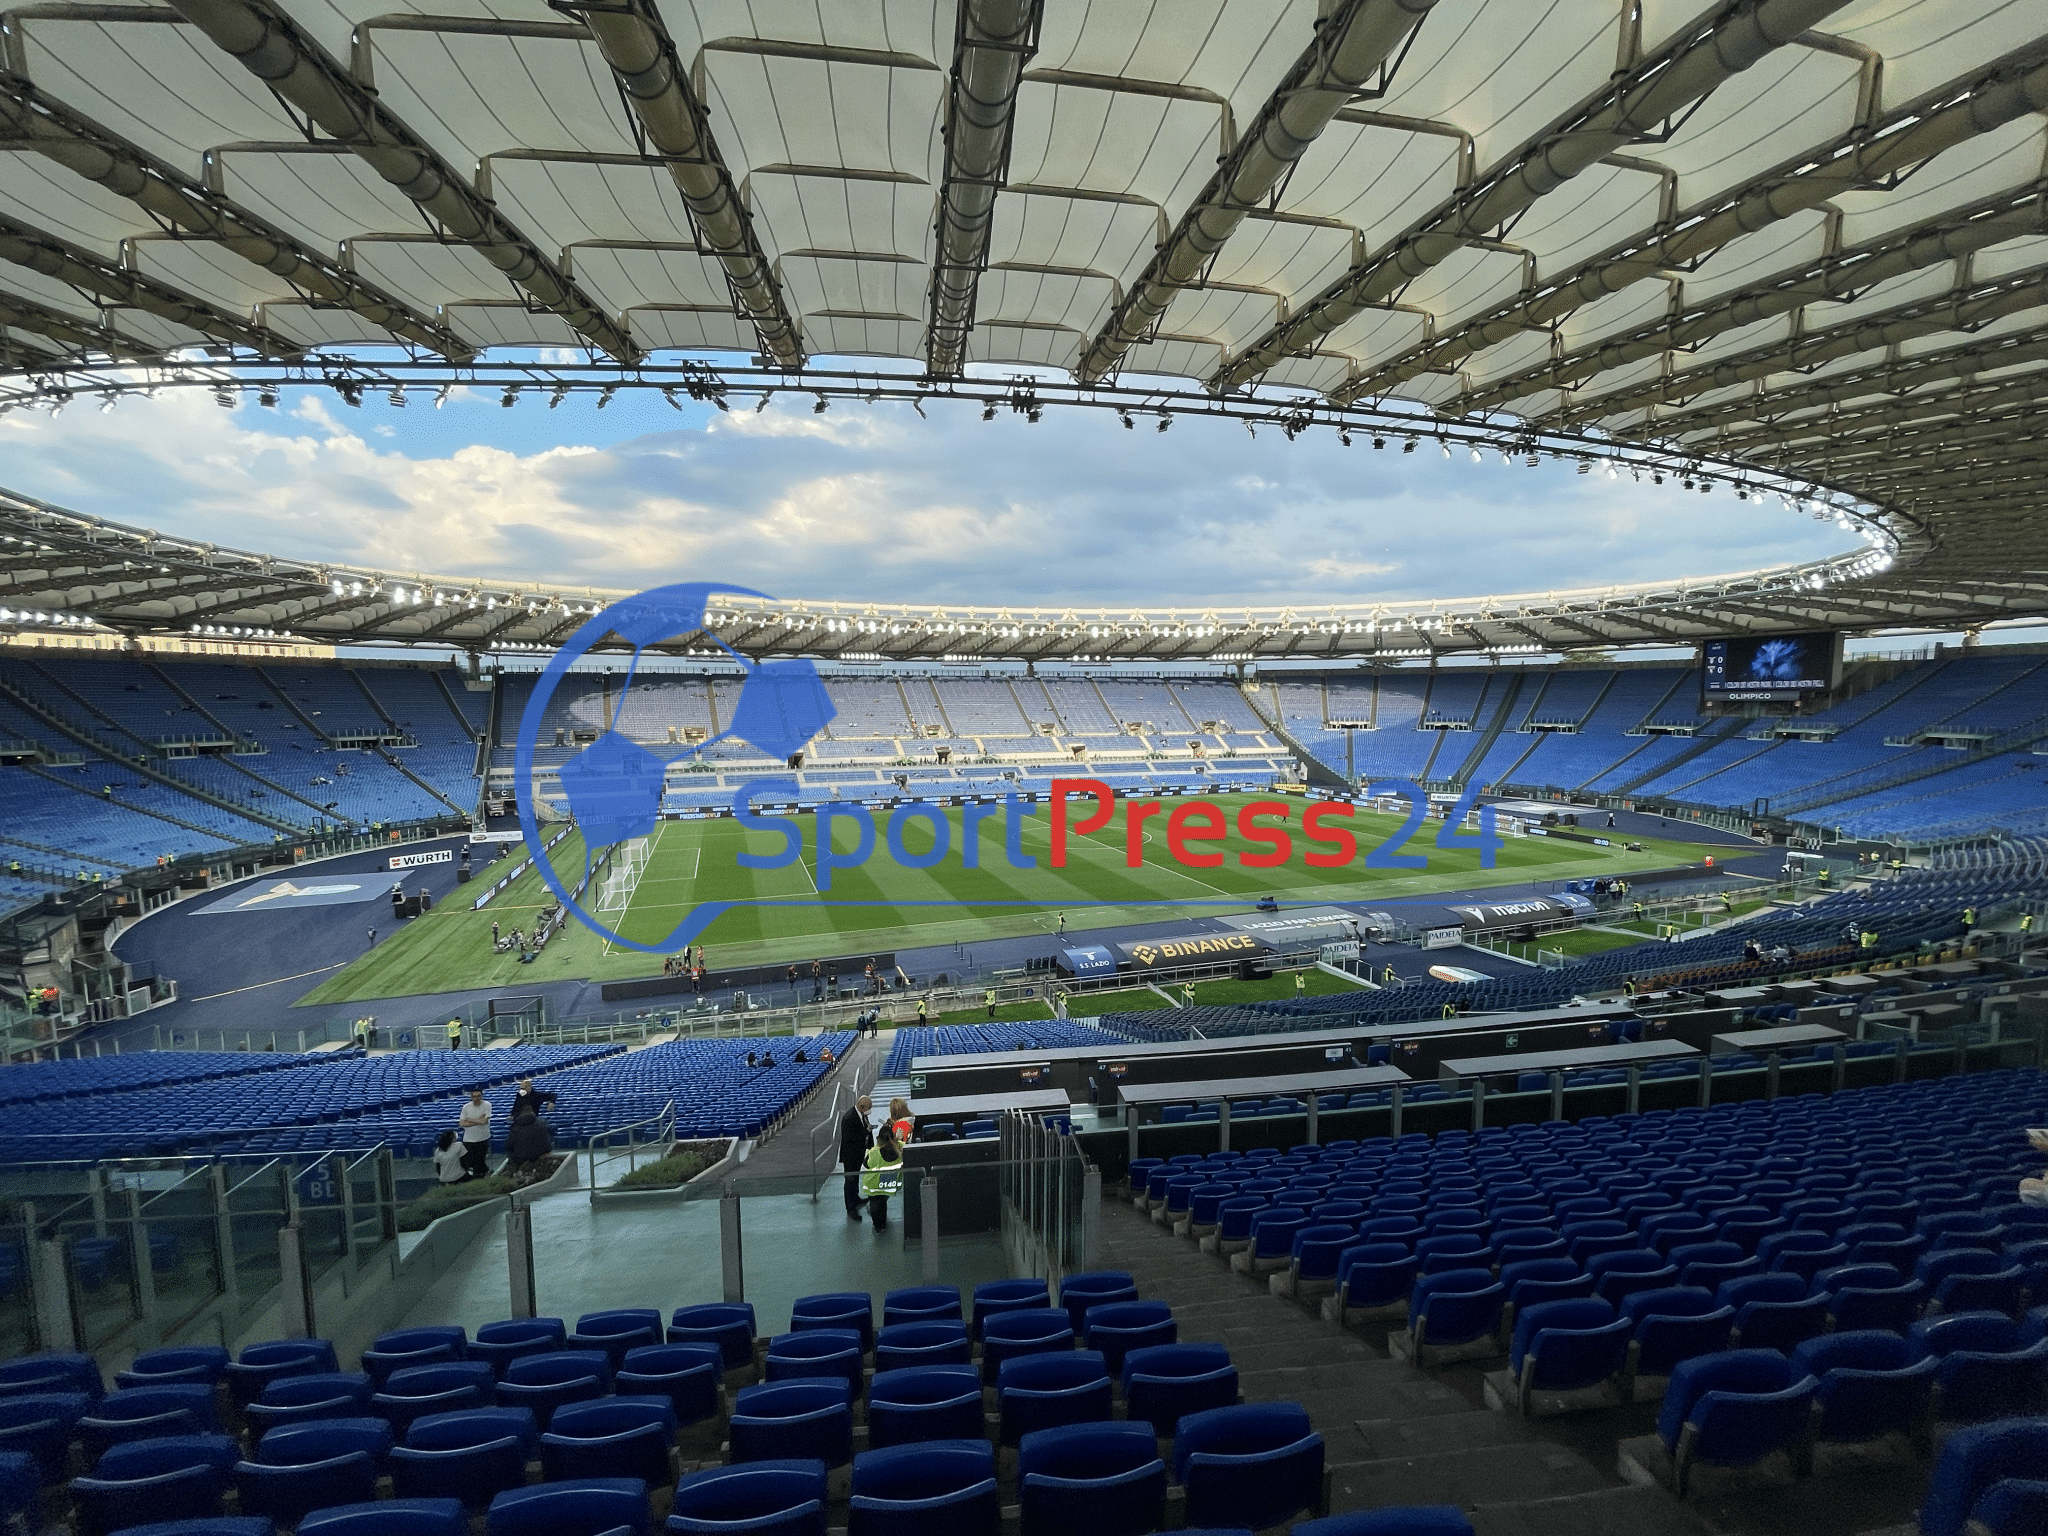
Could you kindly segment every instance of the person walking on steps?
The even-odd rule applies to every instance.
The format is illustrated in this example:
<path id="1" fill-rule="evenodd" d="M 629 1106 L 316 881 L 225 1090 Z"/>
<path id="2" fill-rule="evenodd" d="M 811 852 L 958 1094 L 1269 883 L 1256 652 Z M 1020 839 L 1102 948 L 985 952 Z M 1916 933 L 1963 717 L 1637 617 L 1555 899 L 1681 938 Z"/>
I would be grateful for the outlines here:
<path id="1" fill-rule="evenodd" d="M 880 1233 L 888 1229 L 888 1200 L 898 1187 L 903 1164 L 901 1149 L 892 1126 L 885 1125 L 881 1130 L 872 1149 L 866 1154 L 860 1179 L 860 1193 L 865 1200 L 874 1230 Z"/>
<path id="2" fill-rule="evenodd" d="M 862 1214 L 862 1185 L 868 1152 L 875 1142 L 868 1118 L 873 1104 L 869 1097 L 861 1096 L 843 1113 L 839 1125 L 839 1157 L 844 1173 L 844 1201 L 848 1220 L 859 1221 Z"/>

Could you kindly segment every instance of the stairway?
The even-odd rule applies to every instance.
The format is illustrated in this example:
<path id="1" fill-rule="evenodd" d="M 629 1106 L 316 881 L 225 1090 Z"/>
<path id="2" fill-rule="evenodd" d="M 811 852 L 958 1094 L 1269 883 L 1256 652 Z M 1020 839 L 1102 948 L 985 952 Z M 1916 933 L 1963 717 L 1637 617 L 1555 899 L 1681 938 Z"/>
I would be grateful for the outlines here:
<path id="1" fill-rule="evenodd" d="M 1242 695 L 1258 717 L 1264 722 L 1278 740 L 1302 763 L 1309 783 L 1348 788 L 1348 783 L 1343 774 L 1321 761 L 1281 723 L 1281 715 L 1276 703 L 1270 712 L 1262 706 L 1255 689 L 1242 689 Z"/>
<path id="2" fill-rule="evenodd" d="M 1507 689 L 1491 720 L 1481 733 L 1480 739 L 1468 754 L 1452 778 L 1453 787 L 1462 792 L 1507 724 L 1525 683 L 1526 674 L 1518 669 L 1508 680 Z"/>
<path id="3" fill-rule="evenodd" d="M 1387 1355 L 1383 1329 L 1342 1330 L 1168 1232 L 1120 1198 L 1106 1198 L 1102 1207 L 1100 1268 L 1131 1272 L 1140 1295 L 1172 1306 L 1181 1342 L 1216 1342 L 1229 1348 L 1245 1401 L 1300 1402 L 1325 1442 L 1333 1513 L 1392 1505 L 1449 1504 L 1466 1508 L 1479 1536 L 1703 1536 L 1711 1527 L 1663 1489 L 1624 1486 L 1614 1470 L 1613 1429 L 1603 1425 L 1604 1451 L 1572 1421 L 1533 1421 L 1482 1407 L 1481 1373 L 1503 1362 L 1479 1362 L 1430 1374 Z"/>
<path id="4" fill-rule="evenodd" d="M 1651 780 L 1666 774 L 1692 760 L 1713 746 L 1732 737 L 1750 723 L 1742 717 L 1729 717 L 1714 728 L 1696 735 L 1693 745 L 1646 773 L 1637 776 L 1611 789 L 1606 793 L 1625 795 L 1632 793 Z"/>

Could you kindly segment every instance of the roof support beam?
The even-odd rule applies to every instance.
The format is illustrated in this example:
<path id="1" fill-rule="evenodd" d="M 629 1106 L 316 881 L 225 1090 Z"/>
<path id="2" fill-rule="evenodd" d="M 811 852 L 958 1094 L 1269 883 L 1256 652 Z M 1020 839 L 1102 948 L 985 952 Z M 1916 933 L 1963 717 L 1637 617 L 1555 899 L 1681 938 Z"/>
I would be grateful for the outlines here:
<path id="1" fill-rule="evenodd" d="M 966 362 L 980 274 L 987 268 L 995 198 L 1007 179 L 1016 94 L 1025 65 L 1035 53 L 1044 0 L 960 0 L 948 101 L 943 129 L 946 163 L 936 219 L 934 260 L 927 309 L 926 364 L 934 377 L 959 376 Z"/>
<path id="2" fill-rule="evenodd" d="M 669 174 L 687 208 L 701 249 L 720 263 L 735 299 L 736 310 L 753 325 L 765 356 L 780 368 L 801 369 L 805 360 L 797 326 L 729 170 L 713 138 L 708 118 L 691 85 L 674 43 L 652 0 L 556 0 L 556 9 L 578 16 L 590 31 L 652 146 L 667 159 Z"/>
<path id="3" fill-rule="evenodd" d="M 59 312 L 15 294 L 0 291 L 0 326 L 38 334 L 76 353 L 99 353 L 116 358 L 140 359 L 161 356 L 162 348 L 126 337 L 111 328 Z"/>
<path id="4" fill-rule="evenodd" d="M 350 75 L 271 0 L 174 0 L 175 8 L 222 49 L 335 140 L 344 143 L 384 179 L 416 203 L 454 239 L 469 246 L 543 308 L 555 314 L 598 349 L 626 363 L 641 356 L 628 334 L 491 204 L 485 201 L 435 152 Z"/>
<path id="5" fill-rule="evenodd" d="M 1848 299 L 1894 277 L 1948 263 L 2004 241 L 2035 236 L 2048 229 L 2048 211 L 2033 194 L 2023 208 L 1919 233 L 1856 260 L 1831 257 L 1799 276 L 1663 322 L 1624 339 L 1609 340 L 1558 359 L 1537 387 L 1567 389 L 1604 371 L 1648 357 L 1696 348 L 1718 335 L 1814 304 Z M 1972 285 L 1934 299 L 1924 299 L 1838 327 L 1817 331 L 1633 389 L 1576 400 L 1562 411 L 1534 418 L 1549 424 L 1580 423 L 1624 410 L 1685 396 L 1952 329 L 1967 329 L 2044 302 L 2038 271 L 2028 276 Z M 1503 405 L 1497 386 L 1475 393 L 1472 401 Z"/>
<path id="6" fill-rule="evenodd" d="M 1747 394 L 1741 399 L 1658 416 L 1656 431 L 1686 433 L 1723 421 L 1748 422 L 1845 402 L 1877 394 L 1902 395 L 1932 383 L 1973 376 L 1982 372 L 2048 360 L 2048 340 L 2037 339 L 2038 333 L 2021 333 L 1924 354 L 1831 378 L 1826 382 Z M 2048 283 L 2031 285 L 2028 309 L 2048 300 Z"/>
<path id="7" fill-rule="evenodd" d="M 1363 377 L 1345 395 L 1346 400 L 1385 392 L 1424 373 L 1451 371 L 1470 356 L 1528 331 L 1547 329 L 1581 307 L 1671 270 L 1682 270 L 1738 238 L 1814 208 L 1843 193 L 1885 182 L 1946 150 L 2048 105 L 2048 82 L 2038 46 L 1974 78 L 1958 92 L 1895 115 L 1872 131 L 1858 126 L 1818 154 L 1805 156 L 1784 174 L 1747 184 L 1717 202 L 1689 210 L 1675 226 L 1636 246 L 1611 250 L 1532 296 L 1522 297 L 1438 340 L 1423 343 Z M 1546 386 L 1551 370 L 1547 363 L 1474 393 L 1464 404 L 1465 410 L 1483 410 Z"/>
<path id="8" fill-rule="evenodd" d="M 1262 107 L 1257 119 L 1239 138 L 1083 354 L 1075 373 L 1082 383 L 1093 383 L 1116 370 L 1130 349 L 1153 332 L 1180 290 L 1196 280 L 1243 221 L 1282 181 L 1341 108 L 1346 107 L 1422 21 L 1437 0 L 1345 0 L 1317 25 L 1315 37 Z M 1826 0 L 1791 0 L 1812 5 Z"/>
<path id="9" fill-rule="evenodd" d="M 477 350 L 458 336 L 298 241 L 83 117 L 63 107 L 17 78 L 0 74 L 0 142 L 14 140 L 137 205 L 183 233 L 217 241 L 225 249 L 285 280 L 317 301 L 351 311 L 401 339 L 458 362 L 468 360 Z"/>
<path id="10" fill-rule="evenodd" d="M 92 296 L 105 305 L 137 309 L 271 357 L 286 358 L 302 355 L 304 347 L 294 340 L 209 305 L 166 284 L 113 264 L 89 251 L 64 243 L 0 214 L 0 260 L 23 266 Z"/>
<path id="11" fill-rule="evenodd" d="M 1792 423 L 1757 425 L 1744 431 L 1693 434 L 1692 446 L 1738 454 L 1748 449 L 1819 439 L 1835 443 L 1856 439 L 1894 427 L 1962 413 L 2027 405 L 2048 395 L 2048 374 L 2016 382 L 2000 380 L 1983 386 L 1967 387 L 1932 397 L 1847 412 L 1818 414 Z"/>
<path id="12" fill-rule="evenodd" d="M 1502 168 L 1458 193 L 1389 246 L 1333 283 L 1289 320 L 1253 342 L 1209 382 L 1224 390 L 1247 383 L 1287 356 L 1307 350 L 1362 310 L 1392 298 L 1400 289 L 1475 241 L 1498 238 L 1500 230 L 1548 194 L 1607 156 L 1620 151 L 1847 4 L 1849 0 L 1744 0 L 1677 37 L 1671 48 L 1625 71 L 1593 104 L 1547 130 Z"/>

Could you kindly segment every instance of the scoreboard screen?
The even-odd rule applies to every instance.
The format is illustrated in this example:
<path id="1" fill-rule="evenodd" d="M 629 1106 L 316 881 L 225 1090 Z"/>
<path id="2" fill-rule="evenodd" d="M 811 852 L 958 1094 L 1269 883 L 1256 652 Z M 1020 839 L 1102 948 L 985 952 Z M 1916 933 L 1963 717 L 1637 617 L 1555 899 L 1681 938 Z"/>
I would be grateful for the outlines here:
<path id="1" fill-rule="evenodd" d="M 1702 689 L 1704 702 L 1792 702 L 1829 691 L 1840 679 L 1841 635 L 1824 632 L 1712 640 L 1703 645 Z"/>

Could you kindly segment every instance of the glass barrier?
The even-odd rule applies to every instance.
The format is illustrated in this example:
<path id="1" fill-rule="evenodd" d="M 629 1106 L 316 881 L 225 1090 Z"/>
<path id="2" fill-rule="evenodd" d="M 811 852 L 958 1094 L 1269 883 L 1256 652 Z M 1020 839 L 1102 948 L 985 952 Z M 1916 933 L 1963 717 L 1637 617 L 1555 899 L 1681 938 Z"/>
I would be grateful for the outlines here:
<path id="1" fill-rule="evenodd" d="M 10 1354 L 38 1348 L 131 1352 L 164 1343 L 218 1341 L 276 1301 L 283 1268 L 279 1235 L 290 1230 L 314 1284 L 345 1264 L 360 1270 L 396 1242 L 395 1180 L 388 1148 L 297 1160 L 168 1158 L 0 1167 L 0 1350 Z"/>

